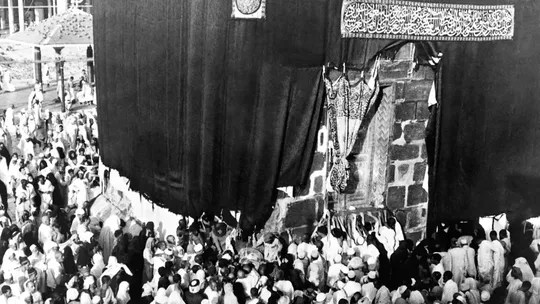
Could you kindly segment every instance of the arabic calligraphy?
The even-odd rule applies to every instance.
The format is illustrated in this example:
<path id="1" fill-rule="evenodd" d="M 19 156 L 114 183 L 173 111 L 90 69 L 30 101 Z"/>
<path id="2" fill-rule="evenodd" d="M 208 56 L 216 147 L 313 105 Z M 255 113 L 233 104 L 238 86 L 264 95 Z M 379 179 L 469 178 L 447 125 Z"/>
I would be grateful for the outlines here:
<path id="1" fill-rule="evenodd" d="M 514 28 L 514 7 L 510 5 L 490 6 L 444 4 L 432 3 L 420 3 L 400 1 L 391 1 L 385 0 L 368 2 L 357 0 L 345 0 L 342 9 L 341 29 L 343 38 L 371 38 L 394 39 L 439 40 L 458 40 L 467 41 L 500 40 L 512 39 Z"/>

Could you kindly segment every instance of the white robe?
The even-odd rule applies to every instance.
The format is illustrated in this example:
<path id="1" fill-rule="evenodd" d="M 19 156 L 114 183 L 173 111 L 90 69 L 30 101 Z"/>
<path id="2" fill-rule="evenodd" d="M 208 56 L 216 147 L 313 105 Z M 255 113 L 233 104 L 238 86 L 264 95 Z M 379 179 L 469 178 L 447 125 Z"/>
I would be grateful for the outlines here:
<path id="1" fill-rule="evenodd" d="M 441 302 L 445 304 L 452 301 L 453 299 L 454 294 L 459 292 L 458 285 L 453 280 L 449 280 L 444 284 L 442 297 L 442 301 Z"/>
<path id="2" fill-rule="evenodd" d="M 463 248 L 453 248 L 448 251 L 448 253 L 450 256 L 451 266 L 450 268 L 453 275 L 453 279 L 457 284 L 461 284 L 465 277 L 467 270 L 467 251 Z"/>
<path id="3" fill-rule="evenodd" d="M 9 106 L 6 110 L 5 117 L 5 125 L 9 133 L 14 134 L 15 134 L 16 130 L 16 127 L 14 123 L 14 116 L 13 109 L 10 107 Z"/>
<path id="4" fill-rule="evenodd" d="M 489 241 L 485 240 L 480 243 L 479 247 L 477 259 L 478 263 L 478 273 L 482 280 L 492 282 L 493 280 L 494 265 L 492 243 Z"/>
<path id="5" fill-rule="evenodd" d="M 466 268 L 466 272 L 469 277 L 476 277 L 477 273 L 475 262 L 475 258 L 476 254 L 474 249 L 468 246 L 464 246 L 463 248 L 466 252 L 467 262 Z"/>
<path id="6" fill-rule="evenodd" d="M 492 285 L 493 288 L 500 286 L 504 279 L 505 259 L 504 255 L 505 251 L 501 243 L 497 240 L 492 241 L 492 246 L 494 266 Z"/>
<path id="7" fill-rule="evenodd" d="M 0 160 L 0 180 L 8 187 L 11 180 L 11 178 L 8 167 L 6 158 L 2 157 Z"/>
<path id="8" fill-rule="evenodd" d="M 42 213 L 46 211 L 53 202 L 53 196 L 54 187 L 50 181 L 49 180 L 45 180 L 44 184 L 39 183 L 39 191 L 41 194 L 41 203 L 40 210 Z"/>
<path id="9" fill-rule="evenodd" d="M 105 221 L 99 237 L 99 243 L 103 249 L 103 257 L 106 264 L 113 249 L 114 241 L 114 232 L 120 229 L 120 219 L 117 215 L 111 214 Z"/>

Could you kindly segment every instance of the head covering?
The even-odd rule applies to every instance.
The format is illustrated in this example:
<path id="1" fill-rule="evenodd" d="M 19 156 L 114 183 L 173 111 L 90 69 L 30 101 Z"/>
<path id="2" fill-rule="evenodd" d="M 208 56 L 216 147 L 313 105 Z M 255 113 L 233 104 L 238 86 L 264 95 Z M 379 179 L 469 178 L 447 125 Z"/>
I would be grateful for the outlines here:
<path id="1" fill-rule="evenodd" d="M 321 304 L 325 302 L 326 300 L 326 294 L 324 293 L 318 293 L 315 300 L 315 303 L 319 304 L 319 303 Z"/>
<path id="2" fill-rule="evenodd" d="M 490 292 L 488 291 L 482 291 L 481 296 L 481 300 L 482 302 L 486 302 L 490 300 Z"/>
<path id="3" fill-rule="evenodd" d="M 366 297 L 364 297 L 357 303 L 362 304 L 369 304 L 373 301 L 369 300 L 371 299 L 369 298 L 365 296 Z"/>
<path id="4" fill-rule="evenodd" d="M 520 257 L 515 260 L 514 268 L 515 267 L 516 267 L 520 269 L 522 273 L 522 281 L 527 281 L 531 282 L 535 276 L 530 266 L 525 258 L 521 257 Z"/>
<path id="5" fill-rule="evenodd" d="M 77 289 L 71 288 L 69 288 L 66 293 L 66 298 L 68 302 L 77 299 L 79 295 L 79 291 L 78 293 Z"/>
<path id="6" fill-rule="evenodd" d="M 334 258 L 334 263 L 338 264 L 341 263 L 342 258 L 341 255 L 336 255 Z"/>
<path id="7" fill-rule="evenodd" d="M 519 290 L 524 291 L 525 291 L 529 290 L 532 286 L 530 281 L 524 281 L 519 289 Z"/>
<path id="8" fill-rule="evenodd" d="M 101 277 L 105 276 L 106 275 L 112 278 L 122 269 L 130 276 L 134 276 L 133 275 L 129 268 L 124 264 L 118 263 L 118 259 L 114 256 L 110 256 L 109 259 L 108 264 L 106 268 L 108 268 L 102 273 Z"/>
<path id="9" fill-rule="evenodd" d="M 130 301 L 129 288 L 129 283 L 125 281 L 122 281 L 119 285 L 117 295 L 117 300 L 121 300 L 124 303 L 126 303 Z"/>
<path id="10" fill-rule="evenodd" d="M 275 235 L 272 233 L 266 233 L 264 236 L 264 242 L 267 243 L 272 243 L 275 239 Z"/>
<path id="11" fill-rule="evenodd" d="M 92 232 L 88 231 L 87 231 L 80 235 L 79 239 L 83 242 L 87 243 L 91 243 L 91 240 L 94 235 Z"/>
<path id="12" fill-rule="evenodd" d="M 297 252 L 297 256 L 299 259 L 303 259 L 307 256 L 306 255 L 305 251 L 301 250 L 303 251 L 299 251 Z"/>
<path id="13" fill-rule="evenodd" d="M 425 302 L 425 300 L 422 294 L 417 290 L 415 290 L 411 292 L 408 302 L 410 304 L 424 304 Z"/>
<path id="14" fill-rule="evenodd" d="M 336 287 L 341 290 L 345 285 L 346 284 L 342 281 L 337 281 L 336 283 Z"/>
<path id="15" fill-rule="evenodd" d="M 152 247 L 154 242 L 154 238 L 150 237 L 149 237 L 146 242 L 145 247 L 145 249 L 147 249 L 151 250 Z"/>
<path id="16" fill-rule="evenodd" d="M 467 303 L 465 299 L 462 295 L 458 295 L 456 298 L 456 300 L 460 301 L 461 303 L 465 304 Z M 409 303 L 411 303 L 410 301 L 409 299 Z M 411 294 L 412 296 L 412 293 Z"/>
<path id="17" fill-rule="evenodd" d="M 165 255 L 169 256 L 173 255 L 173 251 L 172 250 L 167 248 L 164 252 Z"/>
<path id="18" fill-rule="evenodd" d="M 352 280 L 356 277 L 356 273 L 352 270 L 350 270 L 349 272 L 348 270 L 347 277 L 351 280 Z"/>
<path id="19" fill-rule="evenodd" d="M 318 259 L 319 255 L 319 252 L 317 250 L 313 250 L 311 253 L 311 258 L 314 259 Z"/>
<path id="20" fill-rule="evenodd" d="M 376 265 L 377 261 L 378 260 L 374 257 L 369 257 L 367 260 L 367 264 L 371 266 L 374 265 Z"/>
<path id="21" fill-rule="evenodd" d="M 359 257 L 353 257 L 349 262 L 349 268 L 353 270 L 359 269 L 361 268 L 363 263 L 361 258 Z"/>
<path id="22" fill-rule="evenodd" d="M 168 298 L 166 294 L 166 290 L 163 288 L 159 288 L 154 299 L 155 303 L 158 304 L 167 304 L 168 300 Z"/>
<path id="23" fill-rule="evenodd" d="M 219 223 L 217 223 L 214 228 L 215 228 L 214 233 L 217 235 L 215 236 L 221 237 L 225 236 L 225 235 L 227 231 L 227 227 L 225 223 L 221 222 Z"/>
<path id="24" fill-rule="evenodd" d="M 195 279 L 190 282 L 189 291 L 192 293 L 197 293 L 199 292 L 201 287 L 200 285 L 200 281 L 197 279 Z"/>
<path id="25" fill-rule="evenodd" d="M 261 276 L 259 280 L 257 285 L 260 287 L 260 286 L 264 286 L 266 285 L 268 281 L 268 277 L 266 276 Z"/>
<path id="26" fill-rule="evenodd" d="M 84 209 L 80 208 L 78 208 L 75 213 L 77 215 L 85 215 L 85 213 Z"/>
<path id="27" fill-rule="evenodd" d="M 94 278 L 91 276 L 89 276 L 85 278 L 84 281 L 83 285 L 83 289 L 89 289 L 95 282 Z"/>
<path id="28" fill-rule="evenodd" d="M 355 254 L 355 250 L 353 248 L 349 248 L 347 251 L 347 255 L 350 256 L 354 256 Z"/>
<path id="29" fill-rule="evenodd" d="M 142 292 L 141 297 L 150 296 L 151 296 L 153 291 L 152 287 L 149 282 L 146 282 L 142 287 Z"/>
<path id="30" fill-rule="evenodd" d="M 460 240 L 460 244 L 463 245 L 468 245 L 468 243 L 467 239 L 463 238 Z"/>
<path id="31" fill-rule="evenodd" d="M 373 280 L 377 278 L 377 273 L 374 271 L 370 271 L 367 276 L 368 276 L 369 279 Z"/>
<path id="32" fill-rule="evenodd" d="M 201 253 L 203 251 L 203 247 L 202 244 L 198 243 L 200 244 L 196 244 L 194 247 L 195 254 L 196 253 Z"/>

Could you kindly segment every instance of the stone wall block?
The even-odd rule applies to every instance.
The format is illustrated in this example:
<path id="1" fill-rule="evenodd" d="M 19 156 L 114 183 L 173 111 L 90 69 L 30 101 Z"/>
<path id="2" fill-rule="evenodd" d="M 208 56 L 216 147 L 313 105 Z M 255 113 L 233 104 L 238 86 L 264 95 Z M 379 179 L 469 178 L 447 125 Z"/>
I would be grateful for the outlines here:
<path id="1" fill-rule="evenodd" d="M 423 159 L 427 159 L 427 151 L 426 146 L 427 145 L 423 144 L 421 146 L 421 158 Z"/>
<path id="2" fill-rule="evenodd" d="M 318 220 L 317 215 L 317 209 L 318 201 L 316 197 L 309 198 L 292 202 L 288 206 L 287 213 L 285 219 L 285 227 L 288 228 L 299 227 L 304 225 L 308 225 Z"/>
<path id="3" fill-rule="evenodd" d="M 401 122 L 415 119 L 416 113 L 416 103 L 412 102 L 413 103 L 401 103 L 396 105 L 395 112 L 395 121 L 397 122 Z"/>
<path id="4" fill-rule="evenodd" d="M 407 212 L 402 210 L 398 210 L 394 212 L 395 217 L 402 226 L 404 228 L 406 227 L 407 219 Z"/>
<path id="5" fill-rule="evenodd" d="M 417 65 L 411 76 L 411 79 L 418 80 L 433 80 L 435 75 L 434 71 L 431 66 L 423 65 Z"/>
<path id="6" fill-rule="evenodd" d="M 413 232 L 406 232 L 407 239 L 409 239 L 415 243 L 424 239 L 424 232 L 422 231 L 417 231 Z"/>
<path id="7" fill-rule="evenodd" d="M 324 185 L 324 181 L 322 176 L 319 176 L 315 178 L 314 183 L 314 191 L 317 193 L 322 193 L 324 189 L 323 190 Z"/>
<path id="8" fill-rule="evenodd" d="M 404 134 L 404 138 L 407 143 L 409 143 L 414 140 L 418 140 L 425 139 L 425 124 L 422 122 L 412 122 L 410 123 L 405 125 L 403 129 Z"/>
<path id="9" fill-rule="evenodd" d="M 406 101 L 427 101 L 432 84 L 432 81 L 420 80 L 412 81 L 406 83 L 405 88 L 404 97 Z"/>
<path id="10" fill-rule="evenodd" d="M 427 202 L 428 198 L 428 194 L 422 186 L 423 185 L 420 184 L 416 185 L 410 185 L 408 188 L 407 206 L 412 206 Z"/>
<path id="11" fill-rule="evenodd" d="M 394 140 L 400 138 L 402 134 L 403 130 L 402 129 L 401 123 L 394 123 L 393 128 L 393 137 L 392 137 Z"/>
<path id="12" fill-rule="evenodd" d="M 405 205 L 405 192 L 406 188 L 402 186 L 399 186 L 395 187 L 390 187 L 388 188 L 387 201 L 387 205 L 391 210 L 400 209 L 404 207 Z"/>
<path id="13" fill-rule="evenodd" d="M 419 162 L 414 165 L 414 169 L 413 180 L 415 183 L 419 183 L 419 184 L 423 183 L 427 166 L 426 162 Z"/>
<path id="14" fill-rule="evenodd" d="M 326 155 L 324 153 L 316 152 L 315 151 L 313 158 L 311 171 L 314 171 L 321 170 L 324 168 Z"/>
<path id="15" fill-rule="evenodd" d="M 407 229 L 411 229 L 425 226 L 426 224 L 426 218 L 425 214 L 426 212 L 423 207 L 418 207 L 420 208 L 412 208 L 407 210 Z"/>
<path id="16" fill-rule="evenodd" d="M 320 193 L 316 195 L 315 198 L 317 202 L 317 215 L 316 220 L 320 219 L 322 216 L 324 211 L 325 203 L 325 199 L 322 193 Z"/>
<path id="17" fill-rule="evenodd" d="M 394 58 L 395 61 L 412 61 L 414 58 L 414 44 L 410 43 L 401 47 L 399 51 L 396 54 Z"/>
<path id="18" fill-rule="evenodd" d="M 398 175 L 397 180 L 399 181 L 403 181 L 407 178 L 409 170 L 409 164 L 402 164 L 398 166 Z"/>
<path id="19" fill-rule="evenodd" d="M 419 154 L 419 146 L 417 145 L 406 145 L 402 146 L 396 145 L 392 145 L 391 150 L 391 160 L 408 160 L 417 158 Z"/>
<path id="20" fill-rule="evenodd" d="M 404 96 L 405 82 L 401 81 L 396 81 L 395 84 L 395 97 L 394 95 L 395 100 L 399 100 L 404 99 Z"/>
<path id="21" fill-rule="evenodd" d="M 411 66 L 411 61 L 386 61 L 381 64 L 379 75 L 379 80 L 382 82 L 390 81 L 394 81 L 398 79 L 408 79 L 408 72 Z"/>
<path id="22" fill-rule="evenodd" d="M 428 102 L 426 101 L 418 101 L 416 107 L 416 112 L 415 119 L 419 121 L 423 121 L 428 120 L 430 116 L 430 112 L 428 106 Z"/>
<path id="23" fill-rule="evenodd" d="M 310 181 L 308 180 L 306 185 L 298 186 L 294 187 L 293 190 L 293 196 L 296 197 L 300 197 L 304 196 L 309 195 L 310 185 Z"/>
<path id="24" fill-rule="evenodd" d="M 395 180 L 395 165 L 390 165 L 389 169 L 388 170 L 388 183 L 393 183 Z"/>

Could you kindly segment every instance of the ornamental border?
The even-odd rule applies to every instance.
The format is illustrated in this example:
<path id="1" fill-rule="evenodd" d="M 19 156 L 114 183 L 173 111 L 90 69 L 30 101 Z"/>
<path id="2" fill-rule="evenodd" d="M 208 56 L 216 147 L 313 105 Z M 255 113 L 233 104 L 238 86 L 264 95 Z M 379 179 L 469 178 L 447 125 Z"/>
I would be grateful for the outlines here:
<path id="1" fill-rule="evenodd" d="M 341 25 L 341 38 L 356 38 L 379 39 L 395 39 L 416 40 L 439 41 L 484 41 L 507 40 L 512 40 L 514 35 L 515 23 L 515 10 L 514 5 L 484 5 L 462 4 L 440 3 L 419 2 L 396 0 L 344 0 L 342 5 L 340 25 Z M 349 5 L 354 3 L 377 4 L 416 7 L 443 8 L 481 10 L 497 10 L 504 9 L 511 13 L 512 19 L 510 34 L 506 35 L 480 36 L 481 37 L 469 36 L 459 36 L 417 35 L 395 34 L 373 33 L 350 33 L 344 29 L 344 18 L 345 8 Z"/>

